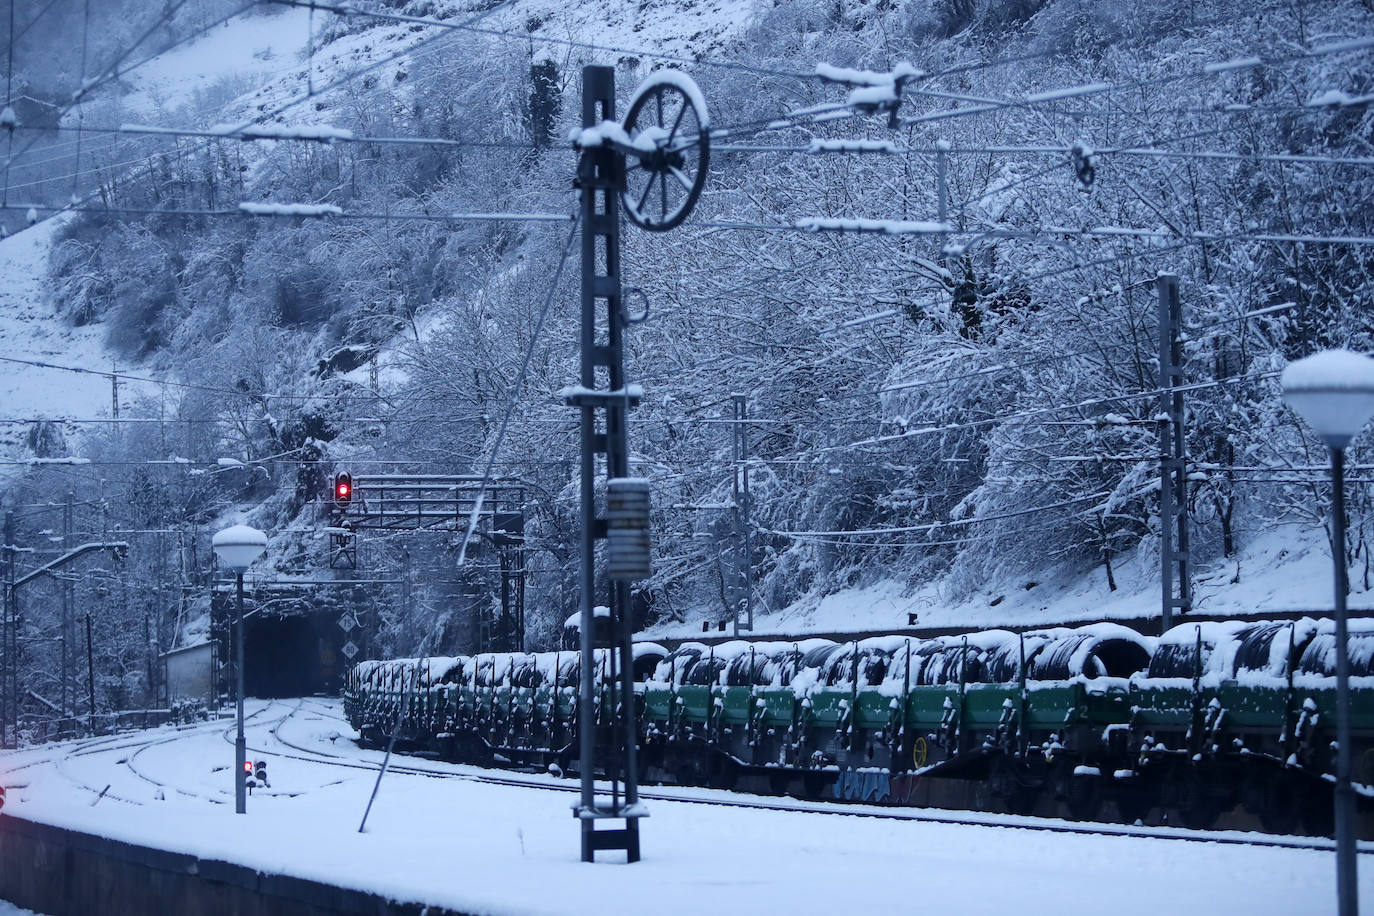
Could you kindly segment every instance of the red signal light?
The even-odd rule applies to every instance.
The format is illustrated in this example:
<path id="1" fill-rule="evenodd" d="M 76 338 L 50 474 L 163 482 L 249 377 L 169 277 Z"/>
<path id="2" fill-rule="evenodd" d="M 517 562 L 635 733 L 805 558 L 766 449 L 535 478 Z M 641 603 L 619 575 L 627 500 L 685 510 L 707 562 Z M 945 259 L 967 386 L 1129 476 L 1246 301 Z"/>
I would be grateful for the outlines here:
<path id="1" fill-rule="evenodd" d="M 336 507 L 340 510 L 346 510 L 351 502 L 353 491 L 351 474 L 343 471 L 335 475 L 333 490 L 333 500 Z"/>
<path id="2" fill-rule="evenodd" d="M 244 761 L 244 772 L 247 774 L 251 774 L 253 771 L 253 763 L 249 761 Z"/>

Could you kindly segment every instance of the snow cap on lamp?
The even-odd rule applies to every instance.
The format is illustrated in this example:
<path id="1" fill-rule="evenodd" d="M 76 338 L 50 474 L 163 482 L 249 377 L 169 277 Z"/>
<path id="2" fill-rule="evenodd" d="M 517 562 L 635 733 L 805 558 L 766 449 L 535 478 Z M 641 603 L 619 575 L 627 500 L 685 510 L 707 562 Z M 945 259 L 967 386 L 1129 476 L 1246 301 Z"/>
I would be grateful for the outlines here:
<path id="1" fill-rule="evenodd" d="M 1348 350 L 1335 349 L 1320 352 L 1289 364 L 1283 371 L 1281 381 L 1285 399 L 1291 408 L 1332 448 L 1345 448 L 1374 415 L 1374 359 Z"/>
<path id="2" fill-rule="evenodd" d="M 229 569 L 236 572 L 243 572 L 257 559 L 265 553 L 267 542 L 267 535 L 260 530 L 244 525 L 235 525 L 217 532 L 212 539 L 212 545 L 221 562 Z"/>

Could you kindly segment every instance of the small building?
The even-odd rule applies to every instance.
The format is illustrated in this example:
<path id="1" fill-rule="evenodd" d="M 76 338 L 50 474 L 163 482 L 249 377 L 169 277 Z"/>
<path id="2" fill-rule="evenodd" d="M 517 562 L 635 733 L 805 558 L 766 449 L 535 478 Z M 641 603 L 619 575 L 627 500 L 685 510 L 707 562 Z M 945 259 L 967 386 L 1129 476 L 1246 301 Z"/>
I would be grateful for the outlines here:
<path id="1" fill-rule="evenodd" d="M 173 649 L 160 655 L 164 668 L 165 701 L 169 706 L 180 701 L 201 701 L 208 708 L 214 705 L 216 695 L 215 686 L 215 673 L 217 669 L 217 644 L 208 640 L 196 644 Z"/>

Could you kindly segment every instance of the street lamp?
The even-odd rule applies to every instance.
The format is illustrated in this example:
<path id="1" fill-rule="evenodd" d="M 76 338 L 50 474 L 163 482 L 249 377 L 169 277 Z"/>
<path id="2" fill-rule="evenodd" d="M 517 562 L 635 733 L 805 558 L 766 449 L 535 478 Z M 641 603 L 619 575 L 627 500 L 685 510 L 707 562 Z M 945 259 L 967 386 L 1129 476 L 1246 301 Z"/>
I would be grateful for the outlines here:
<path id="1" fill-rule="evenodd" d="M 222 564 L 236 574 L 236 611 L 234 641 L 236 645 L 236 662 L 237 730 L 235 746 L 235 797 L 236 813 L 243 814 L 246 809 L 246 792 L 245 779 L 246 745 L 244 733 L 244 645 L 243 622 L 243 576 L 248 567 L 265 552 L 267 541 L 265 533 L 245 525 L 236 525 L 216 533 L 212 540 L 212 546 Z"/>
<path id="2" fill-rule="evenodd" d="M 1358 909 L 1356 888 L 1355 800 L 1351 777 L 1351 748 L 1348 693 L 1349 664 L 1347 640 L 1347 573 L 1345 555 L 1344 450 L 1374 414 L 1374 359 L 1346 350 L 1323 351 L 1290 364 L 1282 373 L 1282 385 L 1286 402 L 1317 433 L 1330 450 L 1333 493 L 1332 544 L 1335 578 L 1335 623 L 1337 756 L 1334 801 L 1339 916 L 1356 916 Z"/>

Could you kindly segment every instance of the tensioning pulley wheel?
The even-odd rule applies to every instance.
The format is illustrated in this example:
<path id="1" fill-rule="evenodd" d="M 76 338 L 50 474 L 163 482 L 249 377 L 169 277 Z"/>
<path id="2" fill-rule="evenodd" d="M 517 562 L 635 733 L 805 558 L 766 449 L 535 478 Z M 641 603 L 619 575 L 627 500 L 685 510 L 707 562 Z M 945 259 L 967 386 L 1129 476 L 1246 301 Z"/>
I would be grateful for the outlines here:
<path id="1" fill-rule="evenodd" d="M 626 185 L 622 195 L 623 210 L 634 225 L 650 231 L 667 231 L 681 224 L 694 207 L 705 181 L 709 157 L 709 122 L 704 99 L 694 81 L 678 71 L 664 70 L 650 75 L 637 90 L 622 124 L 633 145 L 626 155 Z"/>

